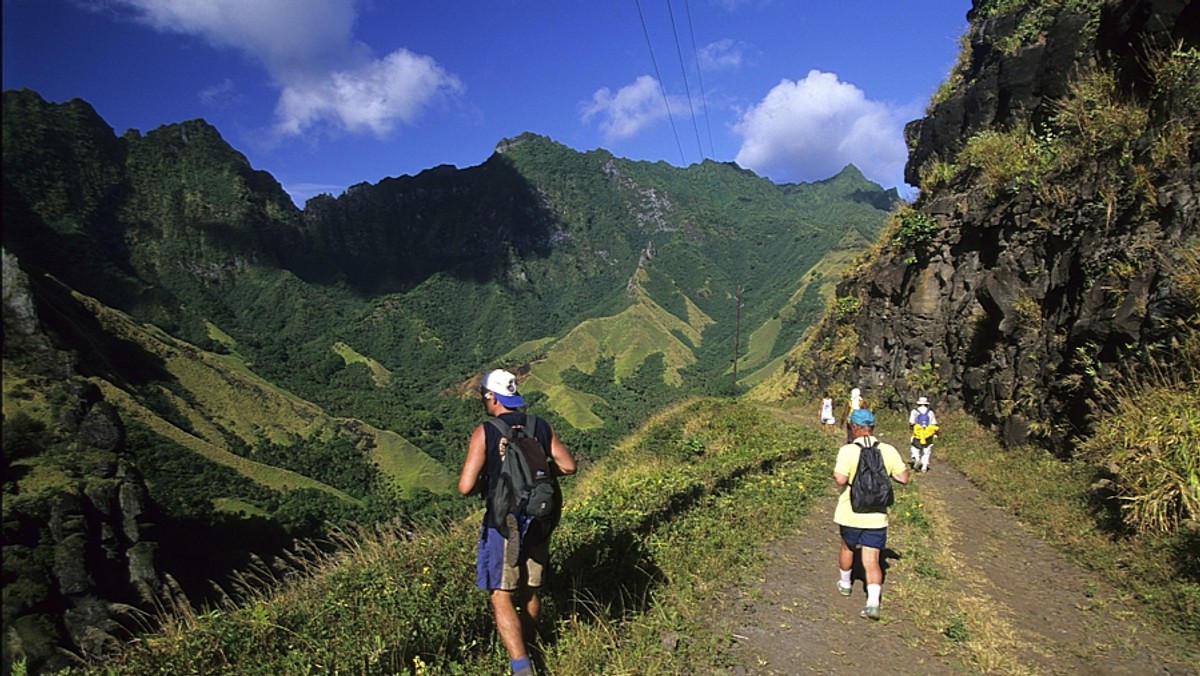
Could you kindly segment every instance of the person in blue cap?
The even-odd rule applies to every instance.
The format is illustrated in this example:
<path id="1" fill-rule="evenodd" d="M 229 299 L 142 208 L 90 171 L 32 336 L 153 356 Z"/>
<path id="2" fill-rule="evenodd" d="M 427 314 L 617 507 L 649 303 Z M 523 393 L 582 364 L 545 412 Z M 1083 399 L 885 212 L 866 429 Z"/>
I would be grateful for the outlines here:
<path id="1" fill-rule="evenodd" d="M 875 419 L 870 410 L 862 408 L 852 411 L 848 420 L 854 440 L 839 449 L 832 476 L 838 486 L 843 488 L 835 510 L 834 520 L 840 527 L 839 573 L 838 590 L 844 597 L 853 594 L 851 577 L 855 548 L 860 549 L 868 602 L 860 615 L 871 620 L 878 620 L 883 578 L 879 555 L 886 545 L 888 518 L 887 512 L 856 513 L 851 506 L 849 484 L 853 483 L 861 451 L 877 443 L 883 460 L 883 465 L 891 479 L 905 485 L 909 480 L 908 468 L 896 448 L 877 439 L 873 434 Z"/>
<path id="2" fill-rule="evenodd" d="M 476 573 L 477 588 L 488 591 L 498 634 L 509 656 L 512 673 L 521 676 L 531 676 L 533 672 L 526 643 L 535 638 L 540 604 L 538 593 L 549 563 L 549 540 L 556 523 L 530 519 L 505 534 L 498 531 L 486 509 L 477 550 Z M 501 461 L 500 449 L 501 433 L 495 425 L 482 424 L 472 432 L 457 488 L 464 497 L 482 491 L 488 499 L 499 481 Z M 525 426 L 531 417 L 519 411 L 526 403 L 518 392 L 516 375 L 498 368 L 484 375 L 479 389 L 484 408 L 489 417 L 498 417 L 510 426 Z M 534 435 L 543 448 L 548 450 L 551 468 L 558 477 L 576 472 L 576 461 L 546 421 L 534 417 Z"/>

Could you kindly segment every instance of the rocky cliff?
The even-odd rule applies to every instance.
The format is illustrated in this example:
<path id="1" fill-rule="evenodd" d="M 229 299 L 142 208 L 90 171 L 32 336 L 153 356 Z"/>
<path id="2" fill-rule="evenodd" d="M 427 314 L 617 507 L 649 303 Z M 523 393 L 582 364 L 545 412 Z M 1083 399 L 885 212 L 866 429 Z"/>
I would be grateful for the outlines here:
<path id="1" fill-rule="evenodd" d="M 1200 146 L 1200 51 L 1200 4 L 1183 0 L 1144 0 L 1116 3 L 998 3 L 976 0 L 959 62 L 923 118 L 907 126 L 910 157 L 905 176 L 922 191 L 916 202 L 895 212 L 878 250 L 862 261 L 839 286 L 837 303 L 808 344 L 787 361 L 798 391 L 863 387 L 870 399 L 905 408 L 922 393 L 936 397 L 943 408 L 963 408 L 1014 444 L 1035 438 L 1062 452 L 1087 428 L 1103 391 L 1140 364 L 1170 365 L 1172 328 L 1195 310 L 1195 299 L 1183 298 L 1172 275 L 1185 252 L 1196 247 Z"/>
<path id="2" fill-rule="evenodd" d="M 4 590 L 4 664 L 23 656 L 31 673 L 56 670 L 69 665 L 64 649 L 87 656 L 101 656 L 123 633 L 131 604 L 150 608 L 149 602 L 161 587 L 149 517 L 151 510 L 146 485 L 124 454 L 125 437 L 121 419 L 112 405 L 103 400 L 97 387 L 76 376 L 70 356 L 54 348 L 38 322 L 29 282 L 14 256 L 3 251 L 3 296 L 5 379 L 17 379 L 6 386 L 3 450 L 4 475 L 3 548 Z"/>

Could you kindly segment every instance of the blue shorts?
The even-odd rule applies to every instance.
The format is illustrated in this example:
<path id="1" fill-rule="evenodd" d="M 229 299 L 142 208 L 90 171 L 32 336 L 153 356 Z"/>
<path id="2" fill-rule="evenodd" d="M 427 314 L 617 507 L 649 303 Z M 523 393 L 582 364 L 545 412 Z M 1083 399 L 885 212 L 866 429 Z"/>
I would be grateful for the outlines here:
<path id="1" fill-rule="evenodd" d="M 523 518 L 520 526 L 510 529 L 514 536 L 507 538 L 496 529 L 483 524 L 477 550 L 476 575 L 477 588 L 484 590 L 515 591 L 522 588 L 541 588 L 549 561 L 549 531 Z"/>
<path id="2" fill-rule="evenodd" d="M 864 529 L 845 526 L 839 526 L 842 540 L 846 545 L 852 549 L 858 546 L 881 550 L 886 547 L 887 528 Z"/>

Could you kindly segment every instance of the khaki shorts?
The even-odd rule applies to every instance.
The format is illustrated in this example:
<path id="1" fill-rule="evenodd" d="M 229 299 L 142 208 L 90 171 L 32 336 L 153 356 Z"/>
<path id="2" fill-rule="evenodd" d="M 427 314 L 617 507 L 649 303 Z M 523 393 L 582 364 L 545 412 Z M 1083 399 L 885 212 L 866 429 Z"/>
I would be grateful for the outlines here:
<path id="1" fill-rule="evenodd" d="M 535 545 L 520 541 L 517 528 L 510 528 L 515 537 L 506 538 L 496 529 L 483 526 L 477 552 L 477 588 L 488 590 L 515 591 L 522 588 L 538 588 L 542 586 L 549 563 L 549 536 L 543 537 Z"/>

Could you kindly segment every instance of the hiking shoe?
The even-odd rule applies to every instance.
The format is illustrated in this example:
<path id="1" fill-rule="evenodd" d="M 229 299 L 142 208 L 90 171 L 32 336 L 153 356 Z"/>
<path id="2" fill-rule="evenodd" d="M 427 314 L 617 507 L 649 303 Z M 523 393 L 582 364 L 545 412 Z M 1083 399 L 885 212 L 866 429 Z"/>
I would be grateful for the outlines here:
<path id="1" fill-rule="evenodd" d="M 850 596 L 852 593 L 852 586 L 844 586 L 839 580 L 837 584 L 838 592 L 843 596 Z"/>
<path id="2" fill-rule="evenodd" d="M 871 606 L 867 605 L 861 612 L 859 616 L 876 621 L 880 620 L 880 612 L 878 606 Z"/>

